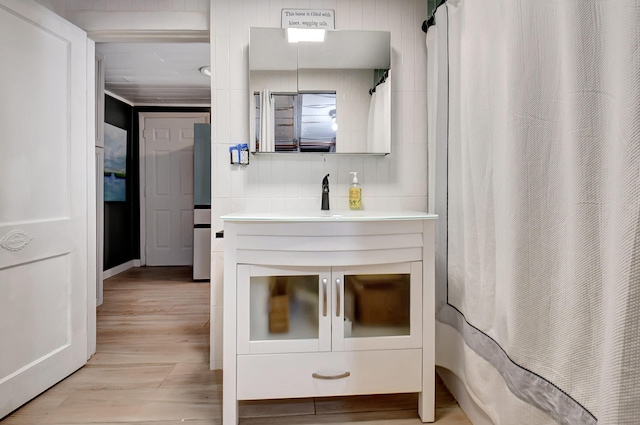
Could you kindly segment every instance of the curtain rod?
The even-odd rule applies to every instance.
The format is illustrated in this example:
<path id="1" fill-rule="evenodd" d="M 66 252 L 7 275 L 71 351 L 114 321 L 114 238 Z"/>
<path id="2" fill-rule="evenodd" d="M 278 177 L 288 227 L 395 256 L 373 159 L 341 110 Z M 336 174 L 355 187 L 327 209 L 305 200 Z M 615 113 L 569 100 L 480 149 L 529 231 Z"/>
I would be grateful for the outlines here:
<path id="1" fill-rule="evenodd" d="M 369 90 L 369 94 L 371 95 L 376 91 L 376 87 L 381 84 L 385 82 L 388 77 L 388 70 L 386 70 L 383 75 L 375 85 L 372 89 Z"/>
<path id="2" fill-rule="evenodd" d="M 429 27 L 435 25 L 435 13 L 438 8 L 446 3 L 446 0 L 441 0 L 440 2 L 432 12 L 430 17 L 426 20 L 423 22 L 422 27 L 423 32 L 427 33 Z"/>

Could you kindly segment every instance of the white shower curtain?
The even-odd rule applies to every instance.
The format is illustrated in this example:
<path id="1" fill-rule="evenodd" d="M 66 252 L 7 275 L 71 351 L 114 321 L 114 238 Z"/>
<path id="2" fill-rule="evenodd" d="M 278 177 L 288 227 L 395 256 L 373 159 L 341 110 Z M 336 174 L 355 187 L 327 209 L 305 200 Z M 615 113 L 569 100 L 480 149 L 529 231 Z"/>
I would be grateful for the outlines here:
<path id="1" fill-rule="evenodd" d="M 259 152 L 275 152 L 275 115 L 273 99 L 271 95 L 271 91 L 267 89 L 261 91 L 260 96 L 260 135 Z"/>
<path id="2" fill-rule="evenodd" d="M 388 141 L 390 140 L 391 124 L 391 70 L 388 70 L 386 80 L 377 86 L 371 96 L 368 118 L 367 135 L 367 144 L 366 151 L 372 153 L 384 153 L 388 152 Z"/>
<path id="3" fill-rule="evenodd" d="M 460 377 L 472 397 L 496 424 L 514 425 L 577 424 L 631 425 L 640 423 L 640 3 L 636 0 L 560 0 L 556 1 L 512 0 L 449 0 L 436 14 L 435 34 L 428 36 L 429 72 L 429 104 L 430 153 L 436 156 L 436 188 L 430 199 L 441 217 L 438 240 L 437 272 L 441 336 L 453 328 L 464 342 L 463 348 L 440 344 L 437 361 Z"/>

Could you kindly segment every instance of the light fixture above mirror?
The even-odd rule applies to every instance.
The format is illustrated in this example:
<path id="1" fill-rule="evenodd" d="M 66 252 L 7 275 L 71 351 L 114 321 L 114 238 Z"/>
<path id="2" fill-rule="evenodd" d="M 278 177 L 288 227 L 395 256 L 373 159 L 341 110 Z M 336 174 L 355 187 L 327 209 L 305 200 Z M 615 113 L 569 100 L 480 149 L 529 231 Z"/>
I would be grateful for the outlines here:
<path id="1" fill-rule="evenodd" d="M 287 28 L 286 31 L 287 36 L 287 40 L 289 43 L 308 42 L 324 42 L 325 38 L 326 31 L 323 29 L 297 28 Z"/>

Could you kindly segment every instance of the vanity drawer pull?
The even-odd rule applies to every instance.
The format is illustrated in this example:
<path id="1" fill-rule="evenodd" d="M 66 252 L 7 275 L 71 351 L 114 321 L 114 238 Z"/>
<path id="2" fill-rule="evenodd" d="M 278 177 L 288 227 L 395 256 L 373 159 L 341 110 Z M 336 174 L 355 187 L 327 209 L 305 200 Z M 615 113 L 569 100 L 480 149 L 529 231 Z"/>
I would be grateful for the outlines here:
<path id="1" fill-rule="evenodd" d="M 344 373 L 337 375 L 323 375 L 316 373 L 312 373 L 312 377 L 316 379 L 329 380 L 341 379 L 346 378 L 350 376 L 350 372 L 344 372 Z"/>

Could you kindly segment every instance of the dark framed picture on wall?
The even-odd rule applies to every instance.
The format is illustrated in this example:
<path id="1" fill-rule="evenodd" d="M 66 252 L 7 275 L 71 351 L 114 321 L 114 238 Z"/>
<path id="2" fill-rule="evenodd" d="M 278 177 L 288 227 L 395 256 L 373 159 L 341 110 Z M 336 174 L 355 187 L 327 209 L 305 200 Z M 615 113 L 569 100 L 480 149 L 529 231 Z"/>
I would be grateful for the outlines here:
<path id="1" fill-rule="evenodd" d="M 118 127 L 105 123 L 104 128 L 104 202 L 126 202 L 126 167 L 127 145 L 127 131 Z"/>

